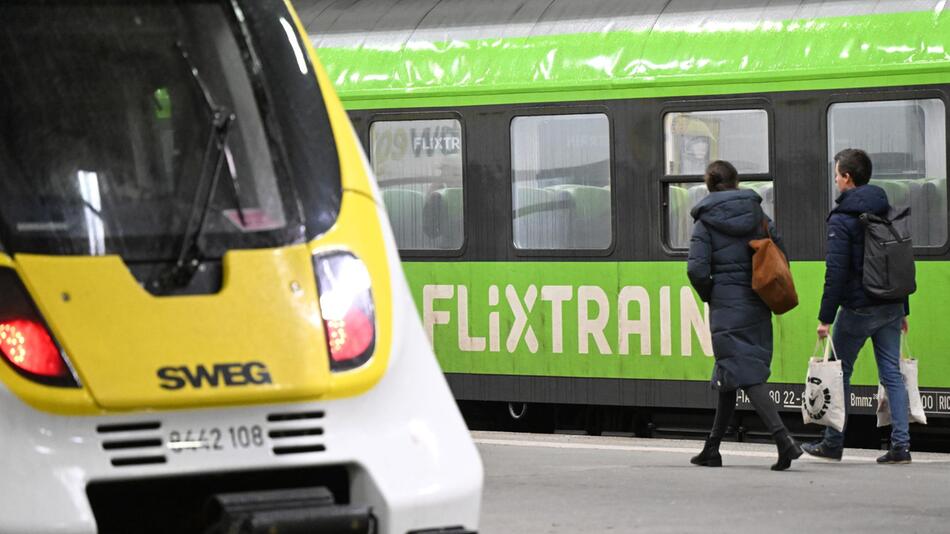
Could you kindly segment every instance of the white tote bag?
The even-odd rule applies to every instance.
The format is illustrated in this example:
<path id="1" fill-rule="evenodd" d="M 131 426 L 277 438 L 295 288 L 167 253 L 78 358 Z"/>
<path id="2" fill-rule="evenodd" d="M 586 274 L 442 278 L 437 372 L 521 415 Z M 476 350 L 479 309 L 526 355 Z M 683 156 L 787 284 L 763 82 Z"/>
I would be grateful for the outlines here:
<path id="1" fill-rule="evenodd" d="M 906 338 L 902 333 L 902 340 L 900 364 L 900 371 L 907 391 L 909 403 L 909 421 L 927 425 L 927 420 L 921 399 L 918 384 L 918 369 L 917 360 L 911 357 Z M 879 384 L 878 390 L 877 427 L 891 425 L 890 407 L 886 391 L 883 385 Z"/>
<path id="2" fill-rule="evenodd" d="M 804 423 L 813 423 L 831 427 L 839 431 L 843 429 L 845 421 L 845 414 L 842 364 L 837 358 L 830 335 L 826 339 L 823 358 L 817 355 L 822 342 L 819 340 L 812 357 L 810 358 L 801 408 Z M 834 359 L 829 359 L 830 354 L 834 354 Z"/>

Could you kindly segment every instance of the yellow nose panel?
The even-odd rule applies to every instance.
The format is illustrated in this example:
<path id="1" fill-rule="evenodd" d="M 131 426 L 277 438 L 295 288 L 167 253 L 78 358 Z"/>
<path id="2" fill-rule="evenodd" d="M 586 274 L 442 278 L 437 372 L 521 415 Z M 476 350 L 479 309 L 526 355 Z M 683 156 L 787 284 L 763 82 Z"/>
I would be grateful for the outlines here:
<path id="1" fill-rule="evenodd" d="M 224 280 L 220 293 L 212 295 L 155 297 L 142 289 L 118 257 L 61 257 L 16 255 L 20 273 L 56 337 L 76 369 L 82 381 L 100 407 L 109 410 L 161 408 L 300 400 L 318 397 L 326 392 L 330 378 L 326 345 L 309 250 L 305 245 L 276 249 L 232 251 L 223 256 Z"/>

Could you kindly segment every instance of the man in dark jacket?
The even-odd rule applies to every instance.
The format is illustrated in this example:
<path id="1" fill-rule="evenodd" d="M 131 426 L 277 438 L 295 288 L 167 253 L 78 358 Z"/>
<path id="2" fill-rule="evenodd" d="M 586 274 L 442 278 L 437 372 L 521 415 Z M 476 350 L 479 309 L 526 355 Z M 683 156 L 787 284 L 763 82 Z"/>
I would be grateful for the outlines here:
<path id="1" fill-rule="evenodd" d="M 869 184 L 873 166 L 867 154 L 858 149 L 845 149 L 835 155 L 835 182 L 840 195 L 828 218 L 828 237 L 825 282 L 819 316 L 818 337 L 828 337 L 830 325 L 834 323 L 833 346 L 842 364 L 846 410 L 850 397 L 850 379 L 858 353 L 868 339 L 872 340 L 880 381 L 887 390 L 892 420 L 891 449 L 878 459 L 878 463 L 907 463 L 911 462 L 908 411 L 908 397 L 899 368 L 901 331 L 907 331 L 907 299 L 885 300 L 874 298 L 866 292 L 863 285 L 864 228 L 858 217 L 863 213 L 888 215 L 889 203 L 884 189 Z M 804 445 L 803 450 L 811 455 L 832 460 L 841 460 L 845 434 L 827 426 L 822 441 Z"/>

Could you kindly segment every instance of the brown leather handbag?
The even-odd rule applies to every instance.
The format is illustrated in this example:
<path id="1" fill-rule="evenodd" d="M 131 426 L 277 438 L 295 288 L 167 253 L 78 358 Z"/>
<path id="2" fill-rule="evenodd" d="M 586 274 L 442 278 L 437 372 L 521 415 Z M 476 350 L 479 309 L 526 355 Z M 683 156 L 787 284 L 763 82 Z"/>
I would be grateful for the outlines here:
<path id="1" fill-rule="evenodd" d="M 768 226 L 768 221 L 763 218 L 763 226 L 766 234 L 765 238 L 749 241 L 749 246 L 755 250 L 752 260 L 752 288 L 775 314 L 780 315 L 798 306 L 798 297 L 794 286 L 794 282 L 785 256 L 777 245 L 772 241 Z"/>

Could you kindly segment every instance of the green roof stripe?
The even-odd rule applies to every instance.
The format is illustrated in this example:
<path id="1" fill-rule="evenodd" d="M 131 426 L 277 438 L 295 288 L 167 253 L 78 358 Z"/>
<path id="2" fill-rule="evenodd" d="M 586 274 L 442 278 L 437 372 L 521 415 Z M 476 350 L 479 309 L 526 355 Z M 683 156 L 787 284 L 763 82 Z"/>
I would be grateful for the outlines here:
<path id="1" fill-rule="evenodd" d="M 323 48 L 317 52 L 348 109 L 446 106 L 757 92 L 942 83 L 950 81 L 950 16 L 923 12 L 816 19 L 718 25 L 697 31 L 610 32 L 441 42 L 379 48 Z"/>

